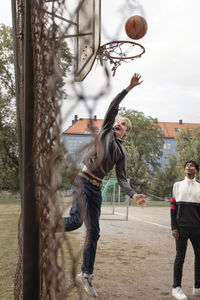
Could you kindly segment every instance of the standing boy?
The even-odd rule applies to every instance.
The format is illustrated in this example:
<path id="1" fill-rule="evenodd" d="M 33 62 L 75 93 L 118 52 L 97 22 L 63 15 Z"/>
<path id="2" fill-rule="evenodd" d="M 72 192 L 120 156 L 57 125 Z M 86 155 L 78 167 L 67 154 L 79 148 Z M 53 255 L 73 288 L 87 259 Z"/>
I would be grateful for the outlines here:
<path id="1" fill-rule="evenodd" d="M 184 168 L 186 176 L 184 180 L 177 182 L 173 185 L 173 191 L 171 201 L 171 219 L 172 235 L 174 236 L 176 243 L 176 256 L 174 264 L 174 278 L 173 285 L 172 294 L 176 299 L 183 300 L 187 300 L 188 298 L 184 293 L 181 287 L 182 275 L 184 261 L 187 247 L 187 242 L 189 238 L 193 247 L 195 258 L 195 262 L 193 295 L 200 295 L 200 183 L 196 181 L 195 176 L 199 170 L 199 166 L 194 160 L 190 160 L 184 163 Z"/>

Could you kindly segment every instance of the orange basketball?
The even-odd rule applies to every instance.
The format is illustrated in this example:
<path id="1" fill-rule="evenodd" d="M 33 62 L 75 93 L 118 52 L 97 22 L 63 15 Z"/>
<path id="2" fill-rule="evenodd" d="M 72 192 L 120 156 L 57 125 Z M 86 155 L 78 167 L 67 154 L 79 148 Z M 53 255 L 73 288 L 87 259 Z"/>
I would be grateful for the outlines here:
<path id="1" fill-rule="evenodd" d="M 147 30 L 147 24 L 146 20 L 142 17 L 137 15 L 133 16 L 132 16 L 126 21 L 125 28 L 126 34 L 132 39 L 136 40 L 140 39 L 146 34 Z"/>

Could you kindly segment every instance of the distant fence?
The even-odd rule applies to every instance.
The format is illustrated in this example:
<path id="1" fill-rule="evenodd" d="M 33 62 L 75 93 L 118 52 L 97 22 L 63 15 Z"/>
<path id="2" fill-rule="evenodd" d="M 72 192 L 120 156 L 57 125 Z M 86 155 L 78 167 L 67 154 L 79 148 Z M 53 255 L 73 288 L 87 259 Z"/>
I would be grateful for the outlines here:
<path id="1" fill-rule="evenodd" d="M 115 216 L 114 220 L 128 220 L 128 216 L 129 198 L 121 189 L 120 186 L 115 178 L 113 180 L 111 177 L 111 179 L 103 181 L 102 194 L 103 202 L 102 211 L 101 215 L 107 215 L 106 219 L 112 219 L 108 216 L 111 215 Z M 122 212 L 117 209 L 119 207 L 124 207 L 124 211 Z M 115 217 L 120 215 L 120 219 Z M 105 220 L 105 217 L 100 218 Z"/>
<path id="2" fill-rule="evenodd" d="M 18 193 L 13 193 L 6 191 L 0 191 L 0 205 L 1 203 L 3 204 L 16 203 L 20 203 L 21 201 L 21 195 Z"/>

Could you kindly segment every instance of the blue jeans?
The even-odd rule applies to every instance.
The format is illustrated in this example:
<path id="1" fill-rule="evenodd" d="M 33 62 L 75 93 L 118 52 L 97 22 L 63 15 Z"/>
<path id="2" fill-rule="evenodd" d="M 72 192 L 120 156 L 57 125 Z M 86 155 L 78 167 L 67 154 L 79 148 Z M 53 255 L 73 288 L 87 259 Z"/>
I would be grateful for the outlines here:
<path id="1" fill-rule="evenodd" d="M 83 254 L 83 263 L 81 269 L 84 273 L 92 274 L 93 272 L 96 253 L 97 244 L 100 234 L 99 222 L 102 200 L 102 196 L 100 188 L 96 187 L 84 179 L 85 178 L 78 177 L 77 178 L 72 188 L 73 201 L 69 217 L 64 218 L 65 231 L 71 231 L 81 227 L 84 221 L 86 228 L 86 236 Z"/>

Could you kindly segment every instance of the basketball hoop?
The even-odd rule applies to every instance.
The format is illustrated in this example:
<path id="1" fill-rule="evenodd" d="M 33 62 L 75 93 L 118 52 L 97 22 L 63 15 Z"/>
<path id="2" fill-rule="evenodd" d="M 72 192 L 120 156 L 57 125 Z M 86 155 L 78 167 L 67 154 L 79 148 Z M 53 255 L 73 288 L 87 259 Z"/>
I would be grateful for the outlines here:
<path id="1" fill-rule="evenodd" d="M 145 53 L 145 49 L 141 44 L 131 41 L 112 41 L 114 42 L 109 42 L 99 47 L 97 54 L 97 60 L 99 60 L 101 65 L 103 66 L 104 62 L 109 60 L 111 65 L 113 65 L 112 69 L 111 70 L 113 74 L 113 76 L 115 76 L 116 70 L 121 64 L 121 62 L 127 62 L 127 63 L 137 58 L 139 58 Z"/>

